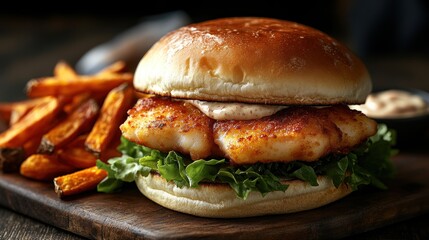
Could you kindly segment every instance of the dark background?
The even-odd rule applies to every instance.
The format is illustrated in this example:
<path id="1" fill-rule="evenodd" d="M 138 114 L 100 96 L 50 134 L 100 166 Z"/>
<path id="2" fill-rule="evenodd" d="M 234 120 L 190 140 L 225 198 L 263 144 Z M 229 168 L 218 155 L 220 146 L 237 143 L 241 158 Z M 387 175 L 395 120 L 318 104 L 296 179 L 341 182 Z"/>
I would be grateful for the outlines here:
<path id="1" fill-rule="evenodd" d="M 145 21 L 148 17 L 172 11 L 182 10 L 188 14 L 192 22 L 197 22 L 221 17 L 240 16 L 251 16 L 272 17 L 299 22 L 324 31 L 343 42 L 363 59 L 371 74 L 375 88 L 392 87 L 404 87 L 417 88 L 429 91 L 429 20 L 428 1 L 420 0 L 339 0 L 317 1 L 304 0 L 286 1 L 262 1 L 235 3 L 239 8 L 231 7 L 233 1 L 202 1 L 198 4 L 185 4 L 182 0 L 170 3 L 164 1 L 152 2 L 150 7 L 146 1 L 121 0 L 116 2 L 89 3 L 82 1 L 66 1 L 43 4 L 39 1 L 28 3 L 8 1 L 0 6 L 0 102 L 20 100 L 26 98 L 24 90 L 26 82 L 33 78 L 52 75 L 53 68 L 59 60 L 65 60 L 74 66 L 83 55 L 95 47 L 110 41 L 123 32 Z M 29 234 L 37 238 L 78 239 L 78 237 L 0 207 L 0 222 L 13 233 Z M 418 239 L 422 236 L 427 236 L 428 214 L 417 218 L 356 236 L 350 239 Z M 420 145 L 428 142 L 422 141 Z"/>
<path id="2" fill-rule="evenodd" d="M 29 5 L 9 3 L 0 9 L 0 101 L 11 101 L 25 98 L 24 90 L 26 82 L 32 78 L 50 75 L 56 62 L 63 59 L 73 65 L 89 50 L 98 45 L 109 41 L 119 34 L 145 21 L 146 17 L 173 11 L 182 10 L 188 14 L 193 23 L 214 18 L 234 16 L 255 16 L 272 17 L 299 22 L 319 29 L 342 41 L 364 60 L 370 70 L 375 86 L 386 86 L 395 85 L 395 79 L 407 77 L 414 87 L 422 87 L 421 81 L 427 81 L 429 61 L 428 1 L 418 0 L 347 0 L 313 1 L 305 0 L 276 3 L 268 1 L 258 1 L 256 5 L 248 2 L 244 4 L 236 3 L 240 8 L 230 7 L 231 2 L 204 2 L 187 6 L 183 2 L 167 3 L 163 1 L 154 3 L 153 7 L 146 6 L 144 2 L 126 1 L 109 3 L 104 2 L 88 6 L 84 1 L 63 2 L 57 6 L 53 4 L 44 6 L 39 2 Z"/>

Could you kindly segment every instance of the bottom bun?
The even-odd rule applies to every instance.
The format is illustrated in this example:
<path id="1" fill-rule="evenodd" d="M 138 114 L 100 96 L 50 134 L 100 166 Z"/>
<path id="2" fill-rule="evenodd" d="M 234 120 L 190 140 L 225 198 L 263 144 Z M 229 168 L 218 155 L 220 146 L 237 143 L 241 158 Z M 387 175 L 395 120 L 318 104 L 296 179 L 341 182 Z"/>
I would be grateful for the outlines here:
<path id="1" fill-rule="evenodd" d="M 316 208 L 327 204 L 337 200 L 347 195 L 353 191 L 343 183 L 338 189 L 333 184 L 331 180 L 325 177 L 319 176 L 318 179 L 319 186 L 312 186 L 300 180 L 296 180 L 284 182 L 289 185 L 288 189 L 284 192 L 279 191 L 268 193 L 264 197 L 258 192 L 251 192 L 246 200 L 241 199 L 237 197 L 234 190 L 230 188 L 228 184 L 212 184 L 208 183 L 200 184 L 199 188 L 178 187 L 173 183 L 167 181 L 159 175 L 155 174 L 150 174 L 146 177 L 138 176 L 136 183 L 140 191 L 148 198 L 162 206 L 176 211 L 203 217 L 223 218 L 247 217 L 274 214 L 280 214 L 296 212 Z"/>

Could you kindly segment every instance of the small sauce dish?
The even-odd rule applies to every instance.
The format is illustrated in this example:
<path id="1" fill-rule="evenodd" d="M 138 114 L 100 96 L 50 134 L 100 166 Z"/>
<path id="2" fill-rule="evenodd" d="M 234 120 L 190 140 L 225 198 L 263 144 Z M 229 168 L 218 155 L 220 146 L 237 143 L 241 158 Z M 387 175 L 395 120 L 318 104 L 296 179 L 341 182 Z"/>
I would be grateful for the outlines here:
<path id="1" fill-rule="evenodd" d="M 419 89 L 397 88 L 393 88 L 391 89 L 384 89 L 376 90 L 367 97 L 365 104 L 359 105 L 351 105 L 350 108 L 358 110 L 364 113 L 364 114 L 380 123 L 384 123 L 390 128 L 396 130 L 397 134 L 397 146 L 404 147 L 423 145 L 429 134 L 429 93 Z"/>

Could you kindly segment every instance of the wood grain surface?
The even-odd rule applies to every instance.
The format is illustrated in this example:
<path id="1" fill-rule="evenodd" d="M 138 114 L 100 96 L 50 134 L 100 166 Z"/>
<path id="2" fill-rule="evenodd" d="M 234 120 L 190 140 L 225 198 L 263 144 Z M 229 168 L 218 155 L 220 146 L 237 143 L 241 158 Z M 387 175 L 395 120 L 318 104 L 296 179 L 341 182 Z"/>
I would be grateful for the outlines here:
<path id="1" fill-rule="evenodd" d="M 143 197 L 133 186 L 121 193 L 113 194 L 89 193 L 72 199 L 64 200 L 58 199 L 53 190 L 52 184 L 31 181 L 15 174 L 0 174 L 0 195 L 5 197 L 0 198 L 0 204 L 23 214 L 34 218 L 46 223 L 91 239 L 136 239 L 140 238 L 155 239 L 184 239 L 207 238 L 230 239 L 284 239 L 287 235 L 288 239 L 316 238 L 323 239 L 339 238 L 356 234 L 380 227 L 423 214 L 429 211 L 429 186 L 427 174 L 429 170 L 429 156 L 422 154 L 398 155 L 394 160 L 397 167 L 397 177 L 389 183 L 389 191 L 380 191 L 373 189 L 364 189 L 334 203 L 318 209 L 292 214 L 236 219 L 215 219 L 201 218 L 175 212 L 164 208 Z"/>
<path id="2" fill-rule="evenodd" d="M 29 240 L 34 239 L 41 239 L 48 240 L 46 239 L 59 240 L 83 240 L 84 238 L 69 232 L 63 230 L 58 228 L 51 227 L 48 225 L 22 215 L 15 213 L 8 209 L 0 208 L 0 239 L 4 240 L 9 239 Z"/>

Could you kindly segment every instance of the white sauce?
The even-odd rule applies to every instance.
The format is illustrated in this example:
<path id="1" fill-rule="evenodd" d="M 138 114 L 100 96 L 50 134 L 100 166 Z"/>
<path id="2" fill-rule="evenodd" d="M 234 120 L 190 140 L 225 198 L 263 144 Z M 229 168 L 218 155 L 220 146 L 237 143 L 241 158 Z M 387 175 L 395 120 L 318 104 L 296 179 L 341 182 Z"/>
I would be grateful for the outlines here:
<path id="1" fill-rule="evenodd" d="M 388 90 L 382 92 L 371 94 L 367 97 L 365 104 L 361 105 L 356 105 L 350 106 L 350 108 L 358 110 L 362 112 L 369 117 L 380 118 L 395 118 L 416 116 L 425 113 L 429 110 L 427 103 L 419 96 L 406 91 L 398 90 Z"/>
<path id="2" fill-rule="evenodd" d="M 192 104 L 209 117 L 216 120 L 247 120 L 258 119 L 263 117 L 272 115 L 277 112 L 287 107 L 288 106 L 267 105 L 236 103 L 211 102 L 196 100 L 188 100 L 186 101 Z"/>

